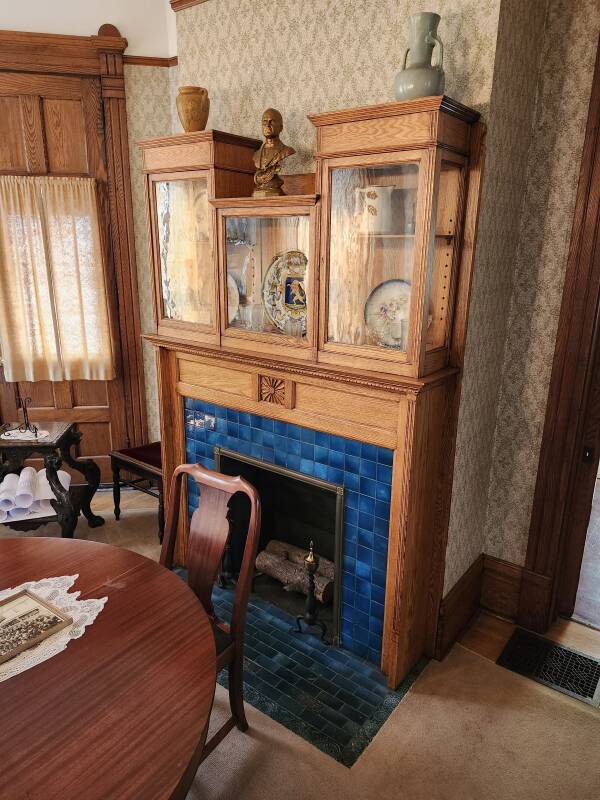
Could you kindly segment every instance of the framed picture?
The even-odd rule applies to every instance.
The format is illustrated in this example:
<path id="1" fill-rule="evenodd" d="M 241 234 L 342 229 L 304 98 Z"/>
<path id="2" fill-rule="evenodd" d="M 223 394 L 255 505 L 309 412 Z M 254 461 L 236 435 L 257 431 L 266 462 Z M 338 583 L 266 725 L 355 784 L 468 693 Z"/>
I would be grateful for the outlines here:
<path id="1" fill-rule="evenodd" d="M 27 590 L 23 590 L 0 601 L 0 663 L 7 661 L 22 652 L 61 630 L 73 622 L 72 618 L 50 603 Z"/>

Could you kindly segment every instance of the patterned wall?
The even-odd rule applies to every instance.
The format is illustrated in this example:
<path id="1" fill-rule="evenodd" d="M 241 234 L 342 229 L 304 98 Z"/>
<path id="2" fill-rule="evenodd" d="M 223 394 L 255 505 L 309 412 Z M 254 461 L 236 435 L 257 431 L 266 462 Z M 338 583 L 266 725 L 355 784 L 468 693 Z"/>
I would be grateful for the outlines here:
<path id="1" fill-rule="evenodd" d="M 173 104 L 177 84 L 195 83 L 208 87 L 212 103 L 209 126 L 258 137 L 263 109 L 272 104 L 284 113 L 284 139 L 299 151 L 288 163 L 291 172 L 311 169 L 315 134 L 305 115 L 309 113 L 388 100 L 406 41 L 407 17 L 417 10 L 436 10 L 443 16 L 439 32 L 446 45 L 447 94 L 481 111 L 488 125 L 487 157 L 459 429 L 445 587 L 447 591 L 483 549 L 508 560 L 522 561 L 548 381 L 576 175 L 580 156 L 599 12 L 594 0 L 442 0 L 378 0 L 376 15 L 372 0 L 311 0 L 310 5 L 292 0 L 215 0 L 177 13 L 179 69 L 127 67 L 130 141 L 180 130 Z M 149 282 L 142 183 L 134 175 L 134 204 L 143 319 L 149 324 Z M 156 425 L 153 357 L 149 365 L 149 414 Z M 137 156 L 131 149 L 134 173 Z"/>
<path id="2" fill-rule="evenodd" d="M 153 313 L 151 259 L 150 261 L 146 213 L 144 179 L 140 152 L 136 142 L 141 140 L 170 134 L 172 129 L 171 104 L 171 73 L 176 72 L 177 68 L 125 65 L 128 130 L 137 267 L 142 333 L 155 332 Z M 151 440 L 160 439 L 157 391 L 156 364 L 153 347 L 145 343 L 143 348 L 149 433 Z"/>
<path id="3" fill-rule="evenodd" d="M 519 239 L 512 296 L 507 311 L 508 325 L 503 357 L 502 377 L 492 461 L 484 552 L 519 564 L 524 562 L 562 291 L 600 21 L 600 6 L 596 0 L 550 0 L 544 41 L 533 138 L 527 169 L 527 187 L 521 210 Z"/>

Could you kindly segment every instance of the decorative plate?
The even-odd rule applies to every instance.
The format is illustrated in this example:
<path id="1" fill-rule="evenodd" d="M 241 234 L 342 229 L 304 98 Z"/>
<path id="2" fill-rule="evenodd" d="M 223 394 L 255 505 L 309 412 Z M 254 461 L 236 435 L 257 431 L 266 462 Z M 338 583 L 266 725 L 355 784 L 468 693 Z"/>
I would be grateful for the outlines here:
<path id="1" fill-rule="evenodd" d="M 410 309 L 411 283 L 397 278 L 380 283 L 370 294 L 366 302 L 364 311 L 365 323 L 372 342 L 377 345 L 406 350 L 408 333 L 408 321 Z"/>
<path id="2" fill-rule="evenodd" d="M 227 288 L 228 322 L 230 325 L 237 316 L 239 308 L 239 290 L 235 279 L 228 272 L 227 277 Z"/>
<path id="3" fill-rule="evenodd" d="M 267 317 L 280 331 L 287 332 L 291 322 L 297 321 L 301 323 L 302 336 L 306 334 L 307 318 L 307 308 L 305 288 L 304 284 L 306 269 L 308 262 L 306 255 L 298 250 L 289 250 L 274 257 L 266 273 L 262 290 L 263 303 Z"/>

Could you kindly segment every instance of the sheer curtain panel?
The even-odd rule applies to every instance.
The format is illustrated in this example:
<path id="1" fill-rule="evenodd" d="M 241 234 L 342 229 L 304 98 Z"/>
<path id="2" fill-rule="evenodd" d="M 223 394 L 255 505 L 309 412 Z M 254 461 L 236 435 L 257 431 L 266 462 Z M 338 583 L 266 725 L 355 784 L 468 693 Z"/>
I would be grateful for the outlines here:
<path id="1" fill-rule="evenodd" d="M 69 178 L 0 176 L 0 345 L 6 381 L 110 380 L 115 377 L 113 352 L 95 181 L 91 178 Z"/>

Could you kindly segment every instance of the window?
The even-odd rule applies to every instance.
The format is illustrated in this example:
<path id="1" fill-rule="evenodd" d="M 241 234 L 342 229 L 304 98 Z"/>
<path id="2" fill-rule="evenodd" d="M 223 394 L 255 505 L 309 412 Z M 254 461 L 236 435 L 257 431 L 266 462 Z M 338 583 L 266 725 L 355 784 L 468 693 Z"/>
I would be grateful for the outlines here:
<path id="1" fill-rule="evenodd" d="M 115 377 L 113 355 L 95 181 L 91 178 L 67 178 L 0 176 L 0 342 L 6 381 L 108 380 Z"/>

